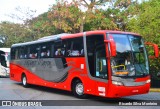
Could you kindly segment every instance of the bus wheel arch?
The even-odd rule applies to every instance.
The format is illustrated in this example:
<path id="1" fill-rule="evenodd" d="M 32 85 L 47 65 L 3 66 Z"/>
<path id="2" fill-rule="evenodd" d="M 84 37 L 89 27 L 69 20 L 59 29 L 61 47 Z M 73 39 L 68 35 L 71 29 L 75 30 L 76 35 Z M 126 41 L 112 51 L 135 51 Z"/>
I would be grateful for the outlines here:
<path id="1" fill-rule="evenodd" d="M 27 88 L 29 86 L 27 82 L 27 77 L 25 73 L 23 72 L 21 76 L 21 80 L 23 87 Z"/>
<path id="2" fill-rule="evenodd" d="M 72 92 L 76 97 L 84 99 L 82 98 L 86 98 L 86 95 L 84 93 L 84 85 L 80 78 L 76 77 L 74 79 L 73 77 L 71 84 L 71 88 Z"/>

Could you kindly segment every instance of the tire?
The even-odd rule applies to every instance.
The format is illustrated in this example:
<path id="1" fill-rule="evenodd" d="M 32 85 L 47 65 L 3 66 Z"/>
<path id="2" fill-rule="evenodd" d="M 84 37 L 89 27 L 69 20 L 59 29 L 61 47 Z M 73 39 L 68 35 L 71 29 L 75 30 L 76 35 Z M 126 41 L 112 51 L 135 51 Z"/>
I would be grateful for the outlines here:
<path id="1" fill-rule="evenodd" d="M 77 97 L 82 99 L 86 98 L 86 95 L 84 93 L 84 87 L 83 83 L 79 80 L 77 80 L 73 83 L 72 88 L 73 94 Z"/>
<path id="2" fill-rule="evenodd" d="M 27 82 L 27 78 L 25 74 L 22 75 L 22 81 L 21 79 L 23 87 L 27 88 L 29 86 Z"/>

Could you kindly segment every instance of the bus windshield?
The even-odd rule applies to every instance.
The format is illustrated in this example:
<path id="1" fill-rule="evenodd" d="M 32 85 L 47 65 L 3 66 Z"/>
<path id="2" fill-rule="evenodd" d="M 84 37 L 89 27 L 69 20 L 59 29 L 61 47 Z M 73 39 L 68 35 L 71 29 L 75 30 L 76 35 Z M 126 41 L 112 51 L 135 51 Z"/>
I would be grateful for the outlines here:
<path id="1" fill-rule="evenodd" d="M 142 38 L 139 36 L 130 35 L 124 34 L 110 34 L 112 35 L 114 40 L 116 44 L 116 49 L 117 55 L 111 59 L 112 75 L 115 76 L 126 77 L 141 76 L 139 77 L 145 76 L 149 74 L 149 67 L 148 58 L 144 44 Z"/>

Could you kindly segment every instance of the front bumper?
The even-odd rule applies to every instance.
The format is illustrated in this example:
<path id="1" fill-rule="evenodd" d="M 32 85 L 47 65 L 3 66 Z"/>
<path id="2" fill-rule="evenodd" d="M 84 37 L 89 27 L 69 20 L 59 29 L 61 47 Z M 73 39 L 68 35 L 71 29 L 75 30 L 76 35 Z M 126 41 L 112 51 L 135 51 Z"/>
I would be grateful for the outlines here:
<path id="1" fill-rule="evenodd" d="M 146 83 L 145 85 L 137 86 L 121 86 L 111 85 L 107 94 L 107 97 L 116 98 L 127 96 L 135 95 L 144 94 L 148 93 L 150 88 L 150 83 Z"/>

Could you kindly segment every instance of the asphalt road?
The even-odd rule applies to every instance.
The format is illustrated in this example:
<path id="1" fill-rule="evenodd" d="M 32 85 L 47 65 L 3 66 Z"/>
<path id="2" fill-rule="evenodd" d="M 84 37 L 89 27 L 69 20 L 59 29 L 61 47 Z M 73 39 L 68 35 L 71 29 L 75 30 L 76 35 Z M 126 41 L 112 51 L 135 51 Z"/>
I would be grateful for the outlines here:
<path id="1" fill-rule="evenodd" d="M 137 103 L 141 103 L 145 100 L 148 100 L 147 102 L 145 101 L 145 103 L 153 102 L 159 104 L 160 102 L 160 93 L 156 92 L 151 92 L 147 94 L 141 95 L 132 96 L 116 99 L 109 99 L 100 97 L 90 96 L 86 99 L 79 99 L 73 96 L 71 92 L 55 89 L 38 86 L 31 85 L 29 88 L 24 88 L 20 83 L 13 81 L 12 81 L 8 78 L 0 78 L 0 100 L 7 101 L 18 102 L 22 102 L 24 103 L 30 101 L 37 102 L 43 102 L 42 104 L 43 106 L 42 107 L 32 106 L 18 107 L 14 106 L 14 107 L 5 106 L 1 106 L 0 109 L 11 109 L 15 108 L 15 109 L 19 108 L 21 109 L 25 108 L 30 109 L 42 109 L 44 108 L 59 109 L 61 108 L 66 109 L 67 107 L 71 109 L 73 108 L 80 109 L 85 109 L 83 108 L 91 109 L 95 109 L 99 108 L 104 109 L 108 108 L 112 109 L 127 109 L 128 107 L 134 109 L 144 108 L 147 109 L 159 109 L 160 107 L 160 106 L 141 106 L 141 104 L 140 105 Z M 121 106 L 119 106 L 119 104 L 124 104 Z M 125 104 L 125 103 L 128 103 L 126 107 Z M 47 105 L 49 106 L 44 106 L 44 104 Z M 46 101 L 41 101 L 41 100 L 45 100 Z M 54 106 L 55 107 L 50 107 L 50 106 Z M 130 103 L 132 104 L 130 107 Z M 13 104 L 16 105 L 18 104 Z M 134 107 L 133 105 L 134 103 Z"/>

